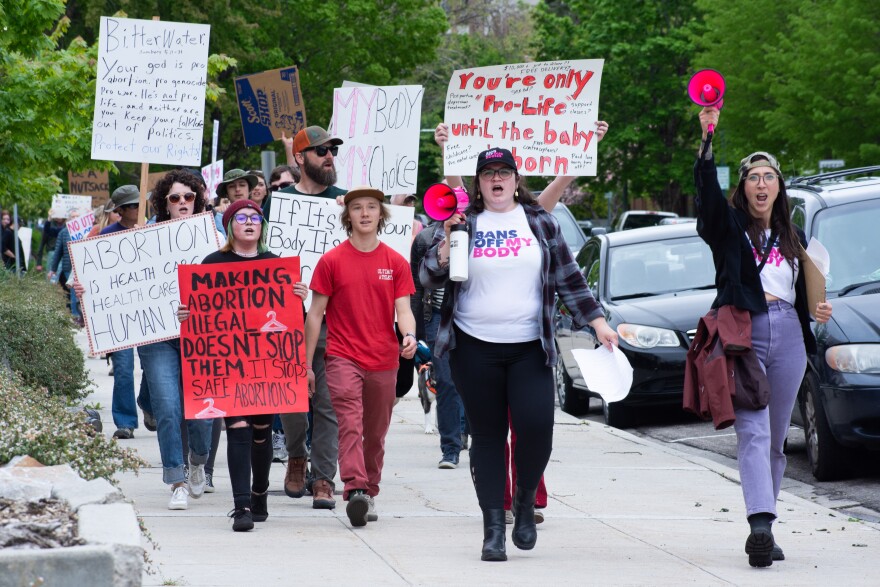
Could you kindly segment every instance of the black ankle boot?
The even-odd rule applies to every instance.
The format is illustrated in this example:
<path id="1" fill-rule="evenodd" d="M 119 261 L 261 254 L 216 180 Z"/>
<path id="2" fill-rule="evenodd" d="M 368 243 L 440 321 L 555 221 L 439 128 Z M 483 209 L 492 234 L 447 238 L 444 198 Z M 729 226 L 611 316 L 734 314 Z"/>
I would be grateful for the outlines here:
<path id="1" fill-rule="evenodd" d="M 529 491 L 517 486 L 512 510 L 515 518 L 512 534 L 512 541 L 517 548 L 524 550 L 529 550 L 534 548 L 537 539 L 537 535 L 534 510 L 536 495 L 536 488 Z"/>
<path id="2" fill-rule="evenodd" d="M 751 532 L 747 539 L 745 550 L 749 557 L 749 564 L 753 567 L 768 567 L 772 565 L 774 540 L 771 529 L 771 524 L 775 517 L 772 513 L 756 513 L 748 517 Z"/>
<path id="3" fill-rule="evenodd" d="M 496 509 L 483 510 L 484 539 L 481 560 L 484 561 L 506 561 L 505 542 L 506 538 L 505 533 L 505 527 L 504 510 L 500 508 Z"/>

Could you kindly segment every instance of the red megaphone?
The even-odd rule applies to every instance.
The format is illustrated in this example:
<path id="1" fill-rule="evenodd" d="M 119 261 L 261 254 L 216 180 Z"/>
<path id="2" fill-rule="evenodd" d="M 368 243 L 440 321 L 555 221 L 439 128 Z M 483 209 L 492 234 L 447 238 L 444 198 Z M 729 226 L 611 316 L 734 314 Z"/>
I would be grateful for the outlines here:
<path id="1" fill-rule="evenodd" d="M 723 105 L 723 95 L 725 91 L 725 81 L 723 76 L 718 71 L 711 69 L 704 69 L 695 73 L 690 80 L 687 89 L 689 98 L 696 104 L 703 107 L 715 106 L 720 110 Z M 709 125 L 708 132 L 710 134 L 714 133 L 714 125 Z"/>
<path id="2" fill-rule="evenodd" d="M 454 188 L 442 183 L 431 184 L 423 196 L 423 204 L 426 214 L 434 220 L 443 222 L 449 219 L 457 212 L 463 213 L 468 206 L 469 200 L 467 193 L 463 188 L 459 187 Z"/>

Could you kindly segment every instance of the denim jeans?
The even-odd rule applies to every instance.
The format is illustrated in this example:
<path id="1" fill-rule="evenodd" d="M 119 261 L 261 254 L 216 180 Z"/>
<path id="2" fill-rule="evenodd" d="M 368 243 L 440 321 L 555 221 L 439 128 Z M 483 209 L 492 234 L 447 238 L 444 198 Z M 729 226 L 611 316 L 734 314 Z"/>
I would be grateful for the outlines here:
<path id="1" fill-rule="evenodd" d="M 183 417 L 181 367 L 179 338 L 140 346 L 138 350 L 142 367 L 147 380 L 153 414 L 157 421 L 157 432 L 163 469 L 163 480 L 167 485 L 185 481 L 181 429 L 181 422 Z M 191 465 L 206 464 L 210 450 L 213 420 L 209 419 L 186 420 L 189 449 L 189 460 Z"/>
<path id="2" fill-rule="evenodd" d="M 806 367 L 806 355 L 801 326 L 795 308 L 782 300 L 768 303 L 768 313 L 752 314 L 752 345 L 768 377 L 771 392 L 768 407 L 760 410 L 739 409 L 735 411 L 735 428 L 737 439 L 738 462 L 747 515 L 766 512 L 776 515 L 776 502 L 786 465 L 783 447 L 789 429 L 791 414 Z"/>
<path id="3" fill-rule="evenodd" d="M 435 310 L 431 318 L 425 325 L 426 341 L 432 353 L 432 358 L 437 394 L 436 398 L 438 427 L 440 435 L 440 445 L 443 457 L 457 457 L 462 448 L 462 442 L 461 438 L 462 428 L 463 408 L 461 399 L 453 383 L 448 354 L 440 358 L 433 356 L 433 351 L 440 322 L 440 312 Z"/>
<path id="4" fill-rule="evenodd" d="M 136 429 L 138 425 L 138 418 L 135 400 L 134 385 L 134 349 L 125 349 L 118 351 L 114 351 L 110 356 L 113 368 L 114 376 L 112 403 L 111 411 L 114 423 L 117 428 L 125 428 Z"/>
<path id="5" fill-rule="evenodd" d="M 78 319 L 82 318 L 78 300 L 76 293 L 73 287 L 69 288 L 70 298 L 70 306 L 71 312 L 74 318 Z"/>

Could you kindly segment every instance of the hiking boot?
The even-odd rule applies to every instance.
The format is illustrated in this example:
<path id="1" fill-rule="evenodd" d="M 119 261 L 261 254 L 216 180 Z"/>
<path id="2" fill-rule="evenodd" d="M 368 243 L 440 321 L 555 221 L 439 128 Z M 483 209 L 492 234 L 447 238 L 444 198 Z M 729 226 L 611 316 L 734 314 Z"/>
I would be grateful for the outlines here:
<path id="1" fill-rule="evenodd" d="M 251 514 L 254 522 L 264 522 L 268 517 L 267 501 L 268 495 L 268 490 L 260 494 L 260 493 L 251 492 Z"/>
<path id="2" fill-rule="evenodd" d="M 292 498 L 301 498 L 305 494 L 305 490 L 307 469 L 307 460 L 304 456 L 297 458 L 289 458 L 288 460 L 286 476 L 285 477 L 284 488 L 286 495 Z"/>
<path id="3" fill-rule="evenodd" d="M 250 510 L 246 508 L 237 508 L 228 513 L 228 517 L 232 517 L 233 521 L 232 529 L 236 532 L 242 532 L 251 530 L 254 526 L 253 518 Z"/>
<path id="4" fill-rule="evenodd" d="M 315 480 L 312 485 L 313 497 L 313 509 L 335 509 L 335 500 L 333 496 L 333 486 L 329 481 L 321 479 L 322 480 Z"/>
<path id="5" fill-rule="evenodd" d="M 349 496 L 348 503 L 346 507 L 346 513 L 353 527 L 361 527 L 366 525 L 368 520 L 367 518 L 369 510 L 369 500 L 364 490 L 357 489 L 349 492 Z"/>
<path id="6" fill-rule="evenodd" d="M 153 414 L 147 411 L 143 411 L 143 420 L 145 428 L 149 431 L 156 432 L 158 424 Z"/>
<path id="7" fill-rule="evenodd" d="M 113 435 L 113 438 L 118 439 L 134 439 L 133 430 L 130 428 L 121 427 L 123 428 L 117 428 Z"/>
<path id="8" fill-rule="evenodd" d="M 373 522 L 378 521 L 378 516 L 377 512 L 375 508 L 375 501 L 373 496 L 367 496 L 368 502 L 368 509 L 366 517 L 367 522 Z"/>
<path id="9" fill-rule="evenodd" d="M 745 550 L 749 558 L 749 566 L 762 568 L 771 566 L 773 561 L 772 554 L 773 552 L 774 540 L 771 529 L 771 523 L 775 517 L 772 513 L 762 512 L 748 516 L 748 521 L 750 525 L 750 533 L 746 541 Z"/>

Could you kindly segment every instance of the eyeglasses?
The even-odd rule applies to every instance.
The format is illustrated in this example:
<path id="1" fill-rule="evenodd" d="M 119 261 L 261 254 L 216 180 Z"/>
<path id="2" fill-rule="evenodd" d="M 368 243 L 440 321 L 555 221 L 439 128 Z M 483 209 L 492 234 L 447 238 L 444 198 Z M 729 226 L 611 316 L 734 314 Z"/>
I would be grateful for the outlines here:
<path id="1" fill-rule="evenodd" d="M 247 224 L 249 220 L 251 224 L 260 224 L 264 218 L 261 215 L 257 214 L 250 215 L 242 213 L 234 215 L 234 218 L 237 223 L 242 225 Z"/>
<path id="2" fill-rule="evenodd" d="M 167 194 L 167 200 L 172 203 L 176 204 L 180 202 L 181 198 L 188 203 L 194 201 L 196 194 L 193 192 L 187 192 L 182 194 Z"/>
<path id="3" fill-rule="evenodd" d="M 337 156 L 339 147 L 337 146 L 332 146 L 328 147 L 323 145 L 320 146 L 310 147 L 302 150 L 305 151 L 313 150 L 320 157 L 325 157 L 329 151 L 334 157 Z"/>
<path id="4" fill-rule="evenodd" d="M 271 190 L 279 190 L 284 189 L 292 185 L 296 182 L 290 181 L 286 181 L 284 182 L 280 182 L 276 184 L 274 182 L 271 186 Z"/>
<path id="5" fill-rule="evenodd" d="M 123 210 L 135 208 L 138 208 L 139 204 L 137 203 L 128 203 L 130 204 L 126 204 L 118 206 L 119 209 Z"/>
<path id="6" fill-rule="evenodd" d="M 479 172 L 479 176 L 483 179 L 489 180 L 493 179 L 496 175 L 502 179 L 508 179 L 514 175 L 514 170 L 506 167 L 505 168 L 495 169 L 484 169 Z"/>
<path id="7" fill-rule="evenodd" d="M 753 174 L 749 175 L 746 179 L 749 183 L 757 184 L 762 178 L 766 184 L 770 184 L 775 183 L 778 177 L 776 174 L 768 172 L 764 174 Z"/>

